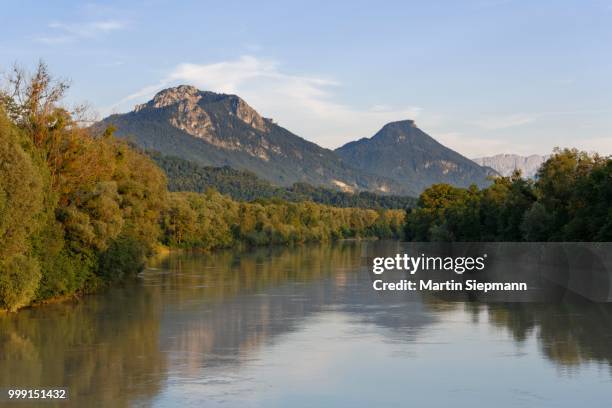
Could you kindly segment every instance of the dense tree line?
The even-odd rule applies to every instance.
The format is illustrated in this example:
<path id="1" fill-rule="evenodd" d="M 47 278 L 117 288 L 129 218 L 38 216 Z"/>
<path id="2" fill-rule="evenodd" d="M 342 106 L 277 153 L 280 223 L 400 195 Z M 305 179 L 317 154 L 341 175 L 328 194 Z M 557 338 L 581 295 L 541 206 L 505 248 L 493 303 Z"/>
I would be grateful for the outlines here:
<path id="1" fill-rule="evenodd" d="M 78 112 L 70 112 L 59 103 L 67 87 L 65 83 L 53 79 L 44 64 L 40 64 L 37 71 L 30 76 L 19 70 L 15 70 L 6 90 L 0 92 L 0 309 L 14 310 L 37 301 L 89 291 L 133 275 L 143 268 L 146 259 L 160 242 L 173 246 L 211 249 L 243 243 L 253 245 L 318 241 L 344 237 L 379 236 L 399 236 L 405 212 L 398 210 L 339 209 L 309 202 L 291 203 L 276 199 L 265 202 L 241 203 L 213 191 L 203 193 L 168 193 L 166 176 L 150 158 L 114 137 L 110 128 L 98 135 L 79 125 Z"/>
<path id="2" fill-rule="evenodd" d="M 529 241 L 612 241 L 612 158 L 589 154 L 573 149 L 556 149 L 554 153 L 540 168 L 535 181 L 523 179 L 518 172 L 509 177 L 498 177 L 490 187 L 480 190 L 474 186 L 468 189 L 458 188 L 444 184 L 433 185 L 421 194 L 417 207 L 408 212 L 406 223 L 406 239 L 417 241 Z"/>
<path id="3" fill-rule="evenodd" d="M 94 139 L 77 123 L 72 114 L 57 104 L 66 89 L 65 83 L 54 81 L 42 63 L 31 77 L 18 70 L 13 74 L 10 91 L 2 92 L 0 103 L 0 308 L 14 309 L 27 305 L 33 301 L 97 288 L 105 282 L 119 279 L 138 270 L 160 236 L 159 215 L 166 200 L 166 180 L 163 172 L 148 159 L 106 133 Z"/>
<path id="4" fill-rule="evenodd" d="M 170 191 L 180 191 L 203 192 L 212 188 L 239 201 L 252 201 L 258 199 L 276 198 L 294 202 L 312 201 L 317 203 L 340 207 L 350 207 L 380 209 L 405 209 L 415 205 L 416 199 L 412 197 L 391 195 L 382 195 L 369 192 L 348 193 L 323 187 L 316 187 L 306 183 L 296 183 L 289 187 L 280 187 L 260 178 L 250 171 L 234 169 L 228 166 L 220 167 L 204 166 L 178 157 L 163 155 L 157 152 L 149 151 L 148 155 L 164 170 L 168 178 L 168 186 Z"/>
<path id="5" fill-rule="evenodd" d="M 293 203 L 278 199 L 252 202 L 238 202 L 213 190 L 203 193 L 176 192 L 170 193 L 168 208 L 164 211 L 162 221 L 164 243 L 170 246 L 192 248 L 215 248 L 232 246 L 241 243 L 249 245 L 291 244 L 315 241 L 325 241 L 344 238 L 365 237 L 398 238 L 402 232 L 405 213 L 401 210 L 379 210 L 352 208 L 339 208 L 308 202 Z"/>

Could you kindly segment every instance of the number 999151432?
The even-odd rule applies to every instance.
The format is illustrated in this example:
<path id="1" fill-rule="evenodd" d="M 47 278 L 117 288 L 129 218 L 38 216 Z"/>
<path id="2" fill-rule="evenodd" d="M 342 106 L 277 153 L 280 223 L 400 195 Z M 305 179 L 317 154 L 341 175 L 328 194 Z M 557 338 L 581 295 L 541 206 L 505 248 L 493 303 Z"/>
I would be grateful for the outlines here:
<path id="1" fill-rule="evenodd" d="M 46 400 L 44 399 L 53 400 L 67 399 L 68 395 L 67 390 L 63 388 L 37 389 L 39 388 L 8 388 L 3 390 L 0 396 L 0 401 L 5 400 Z"/>

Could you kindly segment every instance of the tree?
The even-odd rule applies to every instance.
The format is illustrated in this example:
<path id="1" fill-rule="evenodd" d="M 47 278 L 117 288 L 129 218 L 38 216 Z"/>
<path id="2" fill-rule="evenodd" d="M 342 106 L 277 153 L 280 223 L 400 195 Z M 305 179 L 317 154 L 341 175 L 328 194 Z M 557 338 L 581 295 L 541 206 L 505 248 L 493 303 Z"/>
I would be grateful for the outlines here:
<path id="1" fill-rule="evenodd" d="M 40 228 L 39 217 L 43 209 L 43 178 L 40 173 L 41 171 L 21 146 L 22 143 L 27 145 L 27 141 L 19 130 L 9 122 L 2 108 L 0 108 L 0 306 L 12 310 L 28 304 L 33 299 L 41 277 L 39 264 L 32 254 L 31 238 Z"/>
<path id="2" fill-rule="evenodd" d="M 540 168 L 537 181 L 525 180 L 518 171 L 509 177 L 499 177 L 487 188 L 479 190 L 474 187 L 467 189 L 460 189 L 443 184 L 433 186 L 424 191 L 419 199 L 417 208 L 408 211 L 406 219 L 406 239 L 413 240 L 475 241 L 579 241 L 610 240 L 612 233 L 612 211 L 609 204 L 612 200 L 612 159 L 571 149 L 557 150 Z"/>

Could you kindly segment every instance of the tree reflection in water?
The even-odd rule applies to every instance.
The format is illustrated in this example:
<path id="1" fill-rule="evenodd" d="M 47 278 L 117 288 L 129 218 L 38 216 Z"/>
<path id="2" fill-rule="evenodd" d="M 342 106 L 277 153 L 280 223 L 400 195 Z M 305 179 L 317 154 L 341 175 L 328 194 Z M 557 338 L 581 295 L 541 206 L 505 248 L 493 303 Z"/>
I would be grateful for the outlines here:
<path id="1" fill-rule="evenodd" d="M 382 338 L 411 352 L 410 345 L 426 338 L 426 329 L 440 323 L 439 328 L 444 331 L 444 318 L 454 313 L 465 313 L 477 325 L 485 315 L 488 324 L 508 332 L 516 345 L 537 339 L 542 355 L 562 367 L 573 367 L 592 362 L 611 366 L 612 305 L 565 300 L 559 303 L 485 304 L 458 298 L 452 301 L 409 292 L 375 292 L 371 286 L 372 277 L 363 256 L 362 244 L 393 252 L 396 244 L 344 242 L 332 245 L 310 245 L 291 248 L 264 248 L 242 253 L 223 251 L 207 254 L 175 254 L 156 261 L 137 283 L 86 298 L 78 303 L 53 304 L 0 316 L 0 386 L 47 387 L 60 386 L 69 388 L 72 406 L 124 406 L 154 403 L 157 396 L 177 381 L 218 381 L 222 373 L 238 372 L 265 348 L 283 342 L 290 334 L 302 331 L 316 317 L 341 313 L 355 327 L 377 327 Z"/>
<path id="2" fill-rule="evenodd" d="M 68 406 L 131 406 L 135 401 L 152 398 L 160 390 L 160 380 L 166 369 L 165 355 L 159 353 L 159 308 L 153 306 L 159 301 L 155 293 L 146 293 L 136 284 L 129 287 L 115 289 L 103 294 L 88 297 L 81 302 L 75 303 L 52 304 L 21 311 L 15 314 L 0 315 L 0 387 L 48 388 L 57 387 L 68 387 L 69 397 Z M 54 406 L 49 402 L 45 402 L 43 406 Z"/>

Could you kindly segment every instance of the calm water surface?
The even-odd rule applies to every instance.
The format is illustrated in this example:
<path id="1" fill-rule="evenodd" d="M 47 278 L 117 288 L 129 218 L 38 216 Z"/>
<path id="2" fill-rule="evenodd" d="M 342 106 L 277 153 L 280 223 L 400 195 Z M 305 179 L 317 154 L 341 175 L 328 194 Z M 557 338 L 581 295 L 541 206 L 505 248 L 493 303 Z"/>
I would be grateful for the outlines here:
<path id="1" fill-rule="evenodd" d="M 357 407 L 483 407 L 609 407 L 612 403 L 612 306 L 586 303 L 532 304 L 481 304 L 470 302 L 449 302 L 420 294 L 375 292 L 371 288 L 371 277 L 361 258 L 365 244 L 370 252 L 395 250 L 395 243 L 345 243 L 333 245 L 264 249 L 243 253 L 222 252 L 206 255 L 174 255 L 156 262 L 136 283 L 72 303 L 51 305 L 0 317 L 0 387 L 68 387 L 71 399 L 60 406 L 108 406 L 317 407 L 324 406 Z"/>

